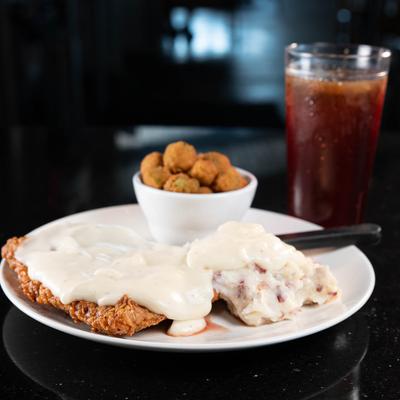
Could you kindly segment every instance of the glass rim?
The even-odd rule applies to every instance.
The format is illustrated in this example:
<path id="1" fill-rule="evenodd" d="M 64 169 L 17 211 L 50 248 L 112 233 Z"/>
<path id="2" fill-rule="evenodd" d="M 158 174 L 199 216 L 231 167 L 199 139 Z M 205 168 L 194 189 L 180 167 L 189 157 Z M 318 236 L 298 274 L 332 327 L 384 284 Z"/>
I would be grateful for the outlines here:
<path id="1" fill-rule="evenodd" d="M 363 44 L 339 44 L 326 42 L 304 43 L 297 43 L 295 42 L 285 47 L 286 52 L 291 55 L 306 58 L 310 58 L 314 57 L 319 58 L 353 59 L 358 59 L 362 58 L 371 59 L 390 59 L 391 55 L 391 51 L 388 48 Z M 362 48 L 369 48 L 369 54 L 364 54 L 350 53 L 353 51 Z M 313 52 L 313 48 L 322 50 L 318 52 Z M 330 51 L 324 51 L 324 48 L 332 50 Z M 337 48 L 337 52 L 331 51 Z M 339 52 L 340 48 L 344 52 Z M 345 52 L 346 50 L 350 52 L 347 54 Z"/>

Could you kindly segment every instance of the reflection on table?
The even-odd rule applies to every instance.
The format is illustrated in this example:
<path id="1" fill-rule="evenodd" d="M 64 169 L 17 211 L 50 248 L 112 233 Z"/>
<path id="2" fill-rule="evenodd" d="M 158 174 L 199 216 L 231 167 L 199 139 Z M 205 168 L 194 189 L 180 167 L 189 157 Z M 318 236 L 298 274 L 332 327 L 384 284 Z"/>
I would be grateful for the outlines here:
<path id="1" fill-rule="evenodd" d="M 62 398 L 75 399 L 85 398 L 106 399 L 112 396 L 125 399 L 138 398 L 154 398 L 161 390 L 167 398 L 218 398 L 229 393 L 241 397 L 250 398 L 309 399 L 359 399 L 359 366 L 368 350 L 369 332 L 362 315 L 358 315 L 322 333 L 288 343 L 251 350 L 223 353 L 184 354 L 180 353 L 161 353 L 130 350 L 97 344 L 60 333 L 30 319 L 13 306 L 7 314 L 3 326 L 3 343 L 8 355 L 21 372 L 39 385 Z"/>

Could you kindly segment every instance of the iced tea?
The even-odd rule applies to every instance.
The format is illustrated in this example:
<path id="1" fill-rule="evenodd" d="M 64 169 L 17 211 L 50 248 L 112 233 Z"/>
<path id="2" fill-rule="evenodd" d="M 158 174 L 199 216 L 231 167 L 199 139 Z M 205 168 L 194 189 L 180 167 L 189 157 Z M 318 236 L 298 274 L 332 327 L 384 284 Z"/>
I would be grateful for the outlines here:
<path id="1" fill-rule="evenodd" d="M 362 221 L 369 182 L 375 155 L 387 80 L 386 73 L 380 73 L 364 71 L 361 75 L 352 71 L 340 70 L 335 73 L 331 72 L 321 77 L 305 76 L 286 68 L 286 111 L 289 199 L 289 212 L 293 215 L 309 220 L 327 227 L 358 223 Z"/>

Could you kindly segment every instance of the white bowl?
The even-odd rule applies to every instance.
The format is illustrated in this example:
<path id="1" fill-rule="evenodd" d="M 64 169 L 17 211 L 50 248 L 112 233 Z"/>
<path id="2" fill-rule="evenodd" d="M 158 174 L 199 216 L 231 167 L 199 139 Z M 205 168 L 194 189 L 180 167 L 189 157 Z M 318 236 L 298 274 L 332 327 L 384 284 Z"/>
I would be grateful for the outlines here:
<path id="1" fill-rule="evenodd" d="M 147 220 L 151 233 L 157 242 L 172 244 L 182 244 L 207 235 L 213 231 L 220 225 L 228 221 L 241 220 L 253 201 L 258 182 L 254 175 L 244 170 L 237 168 L 241 175 L 247 178 L 249 182 L 244 188 L 228 192 L 207 194 L 192 194 L 171 192 L 153 188 L 142 183 L 139 172 L 133 176 L 133 186 L 139 204 Z"/>

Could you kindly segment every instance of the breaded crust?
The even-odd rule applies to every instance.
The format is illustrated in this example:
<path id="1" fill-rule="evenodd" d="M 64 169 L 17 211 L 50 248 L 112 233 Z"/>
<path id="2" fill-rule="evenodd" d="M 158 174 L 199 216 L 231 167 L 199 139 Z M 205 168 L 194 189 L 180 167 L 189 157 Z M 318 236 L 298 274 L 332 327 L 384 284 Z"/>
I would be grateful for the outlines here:
<path id="1" fill-rule="evenodd" d="M 39 281 L 33 280 L 29 277 L 27 267 L 15 258 L 15 253 L 18 247 L 23 241 L 25 237 L 15 237 L 8 240 L 2 249 L 2 256 L 7 262 L 10 268 L 16 272 L 23 293 L 33 302 L 50 305 L 65 312 L 72 318 L 74 322 L 83 322 L 90 326 L 92 331 L 114 336 L 130 336 L 139 331 L 157 324 L 166 319 L 165 316 L 154 313 L 147 309 L 139 305 L 127 296 L 123 296 L 114 306 L 100 306 L 92 302 L 81 300 L 65 304 Z"/>

